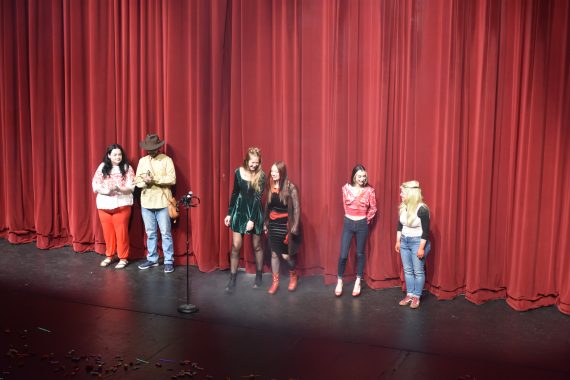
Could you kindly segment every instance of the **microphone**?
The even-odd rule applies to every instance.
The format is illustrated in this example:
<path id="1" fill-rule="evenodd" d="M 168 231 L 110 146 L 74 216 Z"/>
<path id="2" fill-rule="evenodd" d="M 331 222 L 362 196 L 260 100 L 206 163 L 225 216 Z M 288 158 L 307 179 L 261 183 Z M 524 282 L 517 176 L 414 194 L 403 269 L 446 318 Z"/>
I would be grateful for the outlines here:
<path id="1" fill-rule="evenodd" d="M 192 191 L 187 191 L 189 192 L 185 194 L 180 198 L 179 203 L 184 206 L 187 207 L 197 207 L 197 206 L 200 202 L 200 201 L 199 197 L 194 195 Z"/>
<path id="2" fill-rule="evenodd" d="M 188 191 L 188 193 L 183 195 L 180 199 L 179 202 L 181 204 L 186 207 L 194 207 L 192 204 L 193 198 L 198 198 L 194 196 L 192 191 Z"/>

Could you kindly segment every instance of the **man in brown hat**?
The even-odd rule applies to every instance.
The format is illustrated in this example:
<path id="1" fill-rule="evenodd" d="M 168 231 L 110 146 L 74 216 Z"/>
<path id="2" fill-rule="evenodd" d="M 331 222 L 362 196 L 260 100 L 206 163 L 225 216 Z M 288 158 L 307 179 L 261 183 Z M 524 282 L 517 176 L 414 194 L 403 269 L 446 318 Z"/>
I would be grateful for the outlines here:
<path id="1" fill-rule="evenodd" d="M 155 134 L 149 134 L 138 144 L 148 154 L 140 159 L 136 171 L 136 186 L 142 189 L 141 194 L 141 210 L 147 236 L 147 260 L 137 267 L 142 271 L 159 265 L 157 247 L 157 227 L 160 229 L 164 259 L 164 273 L 170 273 L 174 271 L 173 260 L 173 241 L 171 231 L 171 223 L 168 211 L 168 201 L 172 196 L 171 188 L 176 182 L 176 174 L 172 159 L 159 151 L 165 142 L 160 140 L 159 136 Z"/>

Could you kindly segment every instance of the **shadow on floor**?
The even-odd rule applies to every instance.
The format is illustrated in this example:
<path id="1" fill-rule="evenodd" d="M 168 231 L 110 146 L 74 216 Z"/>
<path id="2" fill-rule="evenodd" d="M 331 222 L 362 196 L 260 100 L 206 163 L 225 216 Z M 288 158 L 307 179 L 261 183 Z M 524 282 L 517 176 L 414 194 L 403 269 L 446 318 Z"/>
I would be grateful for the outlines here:
<path id="1" fill-rule="evenodd" d="M 427 294 L 418 310 L 397 306 L 402 294 L 400 289 L 372 290 L 365 288 L 361 297 L 354 298 L 347 294 L 339 298 L 333 297 L 333 286 L 325 286 L 320 276 L 302 278 L 297 292 L 289 293 L 283 285 L 275 296 L 266 294 L 271 275 L 265 274 L 262 289 L 252 289 L 253 275 L 239 273 L 236 293 L 230 296 L 223 293 L 228 272 L 201 273 L 195 268 L 190 268 L 191 287 L 190 302 L 197 305 L 201 311 L 190 315 L 180 314 L 176 309 L 187 300 L 185 267 L 177 267 L 175 273 L 167 274 L 159 267 L 140 272 L 134 262 L 122 271 L 98 267 L 102 257 L 94 253 L 77 254 L 69 248 L 41 251 L 32 244 L 14 245 L 0 239 L 0 354 L 0 379 L 130 378 L 135 379 L 438 379 L 570 379 L 570 318 L 551 307 L 522 313 L 511 310 L 502 300 L 479 305 L 471 304 L 461 297 L 451 301 L 439 301 Z"/>

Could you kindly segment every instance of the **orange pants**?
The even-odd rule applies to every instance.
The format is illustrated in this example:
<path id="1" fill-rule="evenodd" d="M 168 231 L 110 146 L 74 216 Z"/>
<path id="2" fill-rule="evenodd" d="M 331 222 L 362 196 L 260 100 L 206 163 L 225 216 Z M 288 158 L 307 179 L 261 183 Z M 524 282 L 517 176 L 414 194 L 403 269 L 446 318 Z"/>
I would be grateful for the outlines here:
<path id="1" fill-rule="evenodd" d="M 106 246 L 106 256 L 110 257 L 114 255 L 116 250 L 119 259 L 128 259 L 130 249 L 129 238 L 129 233 L 128 229 L 131 212 L 131 206 L 124 206 L 110 210 L 106 210 L 98 209 L 98 213 L 101 223 Z"/>

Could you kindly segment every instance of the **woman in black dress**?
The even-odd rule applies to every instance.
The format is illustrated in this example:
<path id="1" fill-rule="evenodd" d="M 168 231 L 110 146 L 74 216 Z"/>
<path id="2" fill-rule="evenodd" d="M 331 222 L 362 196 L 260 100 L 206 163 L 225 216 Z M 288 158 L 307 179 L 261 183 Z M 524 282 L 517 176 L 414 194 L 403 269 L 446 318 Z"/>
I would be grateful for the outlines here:
<path id="1" fill-rule="evenodd" d="M 251 147 L 247 150 L 242 166 L 235 170 L 234 184 L 227 215 L 224 220 L 224 224 L 232 229 L 232 247 L 230 261 L 230 278 L 225 290 L 229 294 L 235 290 L 237 271 L 239 260 L 239 253 L 243 243 L 243 234 L 251 234 L 256 264 L 256 274 L 254 288 L 260 287 L 262 278 L 263 254 L 261 243 L 261 234 L 263 227 L 263 217 L 261 201 L 263 190 L 265 186 L 265 176 L 261 166 L 261 152 L 259 148 Z"/>
<path id="2" fill-rule="evenodd" d="M 268 193 L 267 196 L 265 212 L 265 228 L 269 235 L 269 240 L 272 253 L 271 262 L 273 277 L 273 282 L 268 292 L 270 294 L 275 294 L 279 286 L 279 270 L 281 257 L 288 264 L 290 276 L 289 291 L 293 291 L 297 288 L 298 276 L 295 269 L 296 256 L 299 240 L 299 229 L 300 213 L 299 198 L 297 188 L 287 177 L 287 169 L 284 162 L 280 161 L 273 164 L 271 168 Z"/>

